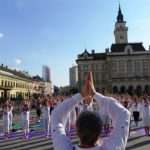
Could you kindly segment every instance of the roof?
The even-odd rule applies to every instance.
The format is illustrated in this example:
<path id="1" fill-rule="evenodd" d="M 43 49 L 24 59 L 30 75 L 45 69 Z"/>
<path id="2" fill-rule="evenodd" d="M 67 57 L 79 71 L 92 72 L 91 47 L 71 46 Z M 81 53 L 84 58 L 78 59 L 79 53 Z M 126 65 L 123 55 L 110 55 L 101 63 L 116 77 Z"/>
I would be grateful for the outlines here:
<path id="1" fill-rule="evenodd" d="M 111 52 L 124 52 L 126 47 L 129 46 L 131 46 L 134 53 L 135 52 L 141 52 L 146 51 L 146 50 L 143 45 L 143 43 L 123 43 L 121 44 L 112 44 L 111 47 Z"/>
<path id="2" fill-rule="evenodd" d="M 4 76 L 4 74 L 9 76 L 18 77 L 28 80 L 32 80 L 32 78 L 28 75 L 20 71 L 15 70 L 11 69 L 6 66 L 6 67 L 2 65 L 1 64 L 0 69 L 1 72 Z"/>
<path id="3" fill-rule="evenodd" d="M 77 61 L 84 61 L 89 60 L 87 61 L 92 60 L 102 60 L 106 59 L 106 53 L 95 53 L 93 49 L 91 53 L 90 53 L 85 49 L 86 50 L 82 53 L 78 55 L 78 57 Z"/>
<path id="4" fill-rule="evenodd" d="M 33 80 L 38 81 L 43 81 L 43 79 L 38 75 L 34 76 L 33 75 Z"/>

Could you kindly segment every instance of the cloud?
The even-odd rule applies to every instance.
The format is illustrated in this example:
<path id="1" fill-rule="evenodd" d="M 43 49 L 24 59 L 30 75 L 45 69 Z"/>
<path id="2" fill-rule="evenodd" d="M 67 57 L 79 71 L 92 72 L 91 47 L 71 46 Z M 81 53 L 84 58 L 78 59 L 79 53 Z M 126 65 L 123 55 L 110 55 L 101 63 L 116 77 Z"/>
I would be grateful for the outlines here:
<path id="1" fill-rule="evenodd" d="M 2 33 L 0 33 L 0 38 L 3 38 L 4 36 L 4 34 Z"/>
<path id="2" fill-rule="evenodd" d="M 22 63 L 22 60 L 17 58 L 16 60 L 15 58 L 15 62 L 18 66 L 19 65 Z"/>

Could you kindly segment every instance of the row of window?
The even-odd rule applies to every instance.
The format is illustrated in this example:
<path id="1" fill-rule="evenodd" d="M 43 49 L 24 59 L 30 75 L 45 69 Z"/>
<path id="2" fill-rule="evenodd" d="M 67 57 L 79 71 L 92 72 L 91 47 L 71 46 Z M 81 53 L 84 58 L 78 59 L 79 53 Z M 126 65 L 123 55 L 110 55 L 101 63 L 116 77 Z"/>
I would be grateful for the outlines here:
<path id="1" fill-rule="evenodd" d="M 149 92 L 150 94 L 150 85 L 146 85 L 143 87 L 140 85 L 139 85 L 135 87 L 131 85 L 127 87 L 123 85 L 119 88 L 118 86 L 113 86 L 113 93 L 126 93 L 126 92 L 130 94 L 135 94 L 133 93 L 138 94 L 144 93 L 143 92 L 148 94 Z"/>
<path id="2" fill-rule="evenodd" d="M 104 72 L 93 72 L 93 80 L 96 81 L 97 84 L 102 82 L 108 79 L 108 74 L 107 74 Z M 83 72 L 79 74 L 79 81 L 84 81 L 86 79 L 88 72 Z"/>
<path id="3" fill-rule="evenodd" d="M 81 70 L 87 71 L 90 70 L 104 70 L 105 68 L 105 64 L 103 63 L 99 64 L 88 64 L 80 65 L 78 69 Z"/>
<path id="4" fill-rule="evenodd" d="M 26 88 L 26 89 L 30 87 L 28 84 L 19 82 L 11 81 L 5 80 L 1 80 L 0 82 L 0 86 L 4 87 L 8 87 L 12 88 L 16 87 L 17 88 Z"/>
<path id="5" fill-rule="evenodd" d="M 130 60 L 128 61 L 113 61 L 111 67 L 112 65 L 112 72 L 136 72 L 140 73 L 149 71 L 150 69 L 150 61 L 146 60 Z"/>
<path id="6" fill-rule="evenodd" d="M 15 94 L 7 93 L 8 96 L 12 98 L 18 97 L 19 96 L 24 97 L 28 97 L 30 95 L 29 92 L 24 93 L 22 92 L 16 92 Z M 0 92 L 0 96 L 1 98 L 4 97 L 4 92 Z"/>
<path id="7" fill-rule="evenodd" d="M 149 69 L 150 64 L 150 60 L 130 60 L 126 61 L 120 60 L 122 61 L 112 61 L 111 63 L 112 71 L 119 71 L 123 72 L 121 71 L 126 72 L 128 69 L 129 71 L 136 70 L 140 71 L 144 70 L 145 71 Z M 105 70 L 106 66 L 105 65 L 107 64 L 103 63 L 99 63 L 101 64 L 89 64 L 79 65 L 79 70 L 81 70 L 88 71 L 89 69 L 96 70 Z"/>

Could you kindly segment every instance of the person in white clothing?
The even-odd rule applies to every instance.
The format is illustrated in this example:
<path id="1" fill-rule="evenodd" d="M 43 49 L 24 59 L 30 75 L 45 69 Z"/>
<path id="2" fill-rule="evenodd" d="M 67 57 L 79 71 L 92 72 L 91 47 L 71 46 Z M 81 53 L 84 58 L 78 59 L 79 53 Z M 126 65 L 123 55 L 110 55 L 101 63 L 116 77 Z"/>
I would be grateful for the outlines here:
<path id="1" fill-rule="evenodd" d="M 77 114 L 76 113 L 75 106 L 70 113 L 69 111 L 67 118 L 66 116 L 66 131 L 67 135 L 70 135 L 71 128 L 72 129 L 75 127 L 76 117 Z"/>
<path id="2" fill-rule="evenodd" d="M 51 127 L 51 131 L 54 149 L 57 150 L 101 150 L 99 149 L 108 150 L 125 150 L 126 145 L 128 136 L 129 128 L 130 116 L 130 112 L 120 104 L 114 98 L 105 96 L 101 94 L 96 92 L 94 86 L 92 77 L 92 73 L 90 72 L 87 79 L 86 78 L 85 84 L 82 89 L 81 93 L 76 94 L 70 98 L 69 98 L 55 108 L 56 109 L 52 112 Z M 69 137 L 66 136 L 65 128 L 65 124 L 64 124 L 67 114 L 73 109 L 75 105 L 81 102 L 91 103 L 90 99 L 86 100 L 88 96 L 92 96 L 97 102 L 99 106 L 100 107 L 104 107 L 109 116 L 112 118 L 113 122 L 113 130 L 109 138 L 108 138 L 102 142 L 100 136 L 101 129 L 102 127 L 102 123 L 99 114 L 89 111 L 85 111 L 80 114 L 76 121 L 77 135 L 78 135 L 80 140 L 80 144 L 76 146 L 73 145 Z"/>
<path id="3" fill-rule="evenodd" d="M 13 118 L 13 114 L 12 110 L 13 112 L 13 107 L 12 103 L 10 99 L 9 98 L 6 102 L 6 105 L 8 105 L 10 113 L 9 112 L 9 116 L 10 124 L 9 122 L 10 126 L 10 130 L 12 130 L 12 124 Z"/>
<path id="4" fill-rule="evenodd" d="M 144 97 L 143 104 L 142 113 L 143 111 L 143 121 L 145 132 L 146 135 L 149 136 L 150 136 L 150 105 L 147 99 Z"/>
<path id="5" fill-rule="evenodd" d="M 103 125 L 103 129 L 106 136 L 107 136 L 110 130 L 111 119 L 107 113 L 105 107 L 101 107 L 99 110 L 99 112 Z"/>
<path id="6" fill-rule="evenodd" d="M 132 107 L 131 105 L 132 108 L 134 121 L 136 126 L 138 126 L 138 125 L 140 118 L 140 103 L 138 102 L 138 98 L 136 97 L 135 96 L 133 100 L 135 101 L 132 103 Z"/>
<path id="7" fill-rule="evenodd" d="M 29 127 L 30 117 L 29 102 L 25 101 L 24 100 L 22 107 L 21 114 L 21 118 L 22 130 L 23 128 L 25 138 L 28 139 L 29 137 Z"/>
<path id="8" fill-rule="evenodd" d="M 45 131 L 45 135 L 47 139 L 49 136 L 49 134 L 50 130 L 49 132 L 50 128 L 50 108 L 48 99 L 44 99 L 43 103 L 42 104 L 42 110 L 41 108 L 42 112 L 42 117 L 43 123 L 43 127 Z"/>
<path id="9" fill-rule="evenodd" d="M 12 130 L 13 117 L 13 105 L 9 99 L 8 104 L 10 112 L 10 116 L 9 114 L 10 120 L 10 130 Z"/>
<path id="10" fill-rule="evenodd" d="M 3 129 L 5 137 L 6 138 L 10 137 L 9 136 L 10 130 L 10 108 L 8 104 L 6 102 L 3 106 Z"/>

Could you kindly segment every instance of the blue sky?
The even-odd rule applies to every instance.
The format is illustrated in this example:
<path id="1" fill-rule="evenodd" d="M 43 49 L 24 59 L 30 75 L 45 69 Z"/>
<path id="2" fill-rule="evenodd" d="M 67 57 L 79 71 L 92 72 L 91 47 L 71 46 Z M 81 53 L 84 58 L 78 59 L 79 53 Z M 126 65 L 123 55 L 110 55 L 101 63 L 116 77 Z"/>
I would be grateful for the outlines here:
<path id="1" fill-rule="evenodd" d="M 37 74 L 41 75 L 42 69 L 42 65 L 45 64 L 51 68 L 53 85 L 67 85 L 69 82 L 69 77 L 68 68 L 74 64 L 77 57 L 77 54 L 82 53 L 85 48 L 89 50 L 94 49 L 98 52 L 104 52 L 105 48 L 110 47 L 114 40 L 113 32 L 118 10 L 118 0 L 0 0 L 0 62 L 7 65 L 12 68 L 17 68 L 22 70 L 26 70 L 33 75 Z M 148 45 L 150 45 L 150 0 L 120 0 L 121 5 L 125 20 L 127 21 L 127 25 L 129 28 L 128 37 L 129 35 L 129 42 L 143 42 L 145 47 L 148 49 Z"/>

